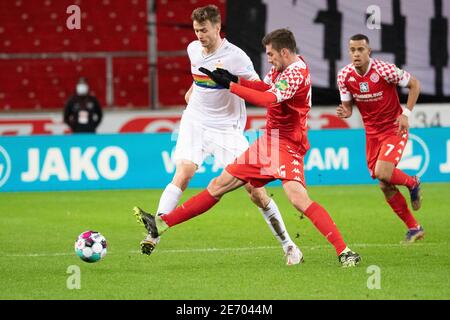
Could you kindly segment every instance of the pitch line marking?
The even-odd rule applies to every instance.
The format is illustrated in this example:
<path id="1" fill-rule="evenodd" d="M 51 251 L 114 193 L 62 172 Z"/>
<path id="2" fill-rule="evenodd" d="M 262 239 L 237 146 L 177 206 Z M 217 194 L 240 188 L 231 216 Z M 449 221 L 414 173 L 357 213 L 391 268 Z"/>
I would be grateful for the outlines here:
<path id="1" fill-rule="evenodd" d="M 233 252 L 257 250 L 267 250 L 280 249 L 280 246 L 261 246 L 259 247 L 216 248 L 171 249 L 162 249 L 158 250 L 158 253 L 190 253 L 203 252 L 201 253 L 210 252 Z M 374 243 L 370 244 L 366 244 L 352 244 L 351 247 L 354 248 L 363 248 L 380 247 L 384 248 L 417 247 L 422 247 L 444 245 L 449 245 L 449 243 L 415 243 L 410 245 L 400 244 L 378 244 Z M 49 257 L 66 256 L 75 255 L 75 253 L 69 252 L 63 253 L 40 253 L 18 254 L 3 254 L 2 257 Z M 300 250 L 312 250 L 328 248 L 331 246 L 329 245 L 312 245 L 306 246 L 300 246 Z M 120 254 L 137 253 L 141 252 L 137 250 L 132 250 Z M 112 252 L 108 252 L 108 254 L 116 254 L 118 253 Z"/>

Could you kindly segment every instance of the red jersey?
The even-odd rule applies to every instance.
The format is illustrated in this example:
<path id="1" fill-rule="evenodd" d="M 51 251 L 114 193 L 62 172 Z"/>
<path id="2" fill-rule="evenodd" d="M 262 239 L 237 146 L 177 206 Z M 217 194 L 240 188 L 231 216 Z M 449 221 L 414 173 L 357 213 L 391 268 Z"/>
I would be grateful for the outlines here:
<path id="1" fill-rule="evenodd" d="M 267 122 L 266 126 L 267 134 L 271 134 L 272 130 L 278 130 L 280 138 L 290 140 L 300 147 L 305 153 L 309 148 L 309 144 L 307 138 L 307 115 L 311 106 L 311 83 L 309 69 L 304 61 L 300 56 L 300 60 L 288 66 L 283 72 L 279 72 L 273 67 L 263 80 L 271 88 L 266 91 L 273 93 L 277 98 L 277 102 L 269 105 L 267 108 Z"/>
<path id="2" fill-rule="evenodd" d="M 349 101 L 353 100 L 360 112 L 365 126 L 367 135 L 375 135 L 389 133 L 395 134 L 399 126 L 394 124 L 398 117 L 402 112 L 402 108 L 399 101 L 396 86 L 406 87 L 411 77 L 409 73 L 396 67 L 396 65 L 374 59 L 370 59 L 369 66 L 366 74 L 362 76 L 358 74 L 352 64 L 347 65 L 339 72 L 337 81 L 340 93 L 341 101 Z"/>

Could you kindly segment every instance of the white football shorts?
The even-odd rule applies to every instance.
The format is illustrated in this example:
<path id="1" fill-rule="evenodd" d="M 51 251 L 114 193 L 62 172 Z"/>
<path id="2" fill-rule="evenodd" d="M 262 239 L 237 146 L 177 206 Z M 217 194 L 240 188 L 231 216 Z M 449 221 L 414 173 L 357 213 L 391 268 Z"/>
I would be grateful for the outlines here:
<path id="1" fill-rule="evenodd" d="M 214 157 L 215 167 L 222 168 L 231 163 L 245 151 L 249 148 L 249 144 L 241 129 L 234 129 L 233 127 L 222 129 L 206 127 L 197 122 L 193 121 L 186 117 L 182 117 L 180 124 L 176 146 L 173 158 L 176 163 L 181 160 L 188 160 L 200 167 L 206 158 L 210 155 Z"/>

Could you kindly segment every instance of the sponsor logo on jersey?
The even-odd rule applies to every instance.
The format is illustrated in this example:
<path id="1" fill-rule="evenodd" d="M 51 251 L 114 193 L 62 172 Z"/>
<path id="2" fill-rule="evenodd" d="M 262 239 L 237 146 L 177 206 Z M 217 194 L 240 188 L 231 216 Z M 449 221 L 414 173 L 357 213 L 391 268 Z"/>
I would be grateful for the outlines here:
<path id="1" fill-rule="evenodd" d="M 376 73 L 372 73 L 370 77 L 370 79 L 372 82 L 377 83 L 379 80 L 379 75 Z"/>
<path id="2" fill-rule="evenodd" d="M 364 93 L 369 92 L 369 86 L 367 82 L 361 82 L 360 85 L 360 92 Z"/>
<path id="3" fill-rule="evenodd" d="M 6 183 L 10 175 L 11 169 L 11 161 L 9 155 L 5 149 L 1 146 L 0 147 L 0 187 Z"/>
<path id="4" fill-rule="evenodd" d="M 288 84 L 287 80 L 281 80 L 276 83 L 276 87 L 281 91 L 285 90 L 289 87 Z"/>
<path id="5" fill-rule="evenodd" d="M 349 82 L 354 82 L 357 80 L 352 76 L 349 78 Z"/>

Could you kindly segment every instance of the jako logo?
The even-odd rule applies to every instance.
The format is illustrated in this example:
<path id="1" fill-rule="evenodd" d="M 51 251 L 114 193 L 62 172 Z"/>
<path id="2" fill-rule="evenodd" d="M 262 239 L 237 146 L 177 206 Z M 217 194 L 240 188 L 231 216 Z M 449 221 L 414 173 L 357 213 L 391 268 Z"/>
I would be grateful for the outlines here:
<path id="1" fill-rule="evenodd" d="M 409 139 L 403 153 L 402 159 L 398 165 L 398 169 L 412 171 L 408 174 L 416 175 L 420 177 L 425 173 L 428 167 L 430 159 L 429 150 L 427 146 L 423 140 L 417 136 L 413 134 L 409 134 Z"/>
<path id="2" fill-rule="evenodd" d="M 126 153 L 122 148 L 115 146 L 109 146 L 99 151 L 95 165 L 92 159 L 97 152 L 97 147 L 87 147 L 84 151 L 79 147 L 73 147 L 69 149 L 69 161 L 66 162 L 60 148 L 55 147 L 47 149 L 41 165 L 40 158 L 40 149 L 31 147 L 28 151 L 28 171 L 20 173 L 22 182 L 47 181 L 52 177 L 56 177 L 60 181 L 81 181 L 83 173 L 88 180 L 99 180 L 100 176 L 108 180 L 117 180 L 123 177 L 128 171 L 128 157 Z"/>
<path id="3" fill-rule="evenodd" d="M 4 184 L 5 184 L 8 179 L 10 175 L 11 169 L 11 161 L 9 155 L 5 149 L 1 146 L 0 147 L 0 187 Z"/>

